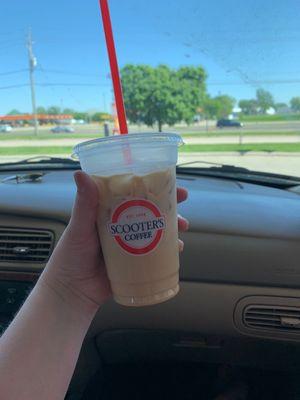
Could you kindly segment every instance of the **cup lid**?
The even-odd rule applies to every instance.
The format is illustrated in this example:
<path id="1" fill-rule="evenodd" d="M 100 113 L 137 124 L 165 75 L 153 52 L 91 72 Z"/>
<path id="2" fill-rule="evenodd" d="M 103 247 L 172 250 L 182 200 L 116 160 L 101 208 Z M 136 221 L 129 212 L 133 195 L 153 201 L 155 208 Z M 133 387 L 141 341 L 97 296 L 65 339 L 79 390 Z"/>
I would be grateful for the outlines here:
<path id="1" fill-rule="evenodd" d="M 74 147 L 72 157 L 78 158 L 80 151 L 87 151 L 97 147 L 98 146 L 117 146 L 125 144 L 133 144 L 131 145 L 142 143 L 146 145 L 153 143 L 161 145 L 173 145 L 180 146 L 184 144 L 184 143 L 180 135 L 175 133 L 135 133 L 131 134 L 127 134 L 111 136 L 100 138 L 95 139 L 83 142 L 78 144 Z"/>

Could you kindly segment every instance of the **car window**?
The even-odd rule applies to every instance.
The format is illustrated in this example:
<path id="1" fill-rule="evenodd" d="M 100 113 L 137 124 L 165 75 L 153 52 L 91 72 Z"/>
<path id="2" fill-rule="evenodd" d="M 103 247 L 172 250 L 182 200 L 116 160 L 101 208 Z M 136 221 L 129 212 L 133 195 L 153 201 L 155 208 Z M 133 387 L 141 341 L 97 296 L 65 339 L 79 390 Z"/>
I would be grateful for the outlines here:
<path id="1" fill-rule="evenodd" d="M 130 132 L 173 131 L 181 133 L 186 144 L 180 150 L 179 163 L 201 160 L 246 167 L 253 170 L 300 176 L 300 28 L 299 24 L 300 10 L 298 0 L 288 0 L 284 2 L 255 0 L 247 3 L 234 0 L 213 0 L 208 2 L 169 0 L 129 0 L 125 1 L 109 0 Z M 74 145 L 80 141 L 110 134 L 118 134 L 118 124 L 103 30 L 97 1 L 75 3 L 68 0 L 54 0 L 48 5 L 41 1 L 29 0 L 23 3 L 3 0 L 0 33 L 0 164 L 40 155 L 70 157 Z"/>

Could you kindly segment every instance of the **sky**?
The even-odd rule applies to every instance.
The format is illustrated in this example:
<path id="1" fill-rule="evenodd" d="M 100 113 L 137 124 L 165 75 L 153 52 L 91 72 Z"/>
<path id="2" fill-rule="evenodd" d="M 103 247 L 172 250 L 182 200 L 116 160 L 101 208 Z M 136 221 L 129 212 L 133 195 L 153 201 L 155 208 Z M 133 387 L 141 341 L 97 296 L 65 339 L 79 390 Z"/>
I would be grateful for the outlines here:
<path id="1" fill-rule="evenodd" d="M 289 102 L 291 97 L 300 96 L 300 0 L 253 0 L 246 2 L 238 0 L 211 0 L 207 1 L 193 0 L 109 0 L 120 68 L 128 63 L 157 65 L 163 63 L 175 68 L 185 65 L 202 65 L 208 73 L 207 88 L 209 95 L 228 94 L 237 100 L 255 97 L 255 92 L 260 86 L 272 92 L 276 102 Z M 1 0 L 0 49 L 0 115 L 15 109 L 30 113 L 31 107 L 26 40 L 29 28 L 32 32 L 34 53 L 37 59 L 35 74 L 37 105 L 47 107 L 53 105 L 80 110 L 110 111 L 112 100 L 111 82 L 109 78 L 109 67 L 99 9 L 98 0 L 54 0 L 47 2 L 40 0 Z"/>

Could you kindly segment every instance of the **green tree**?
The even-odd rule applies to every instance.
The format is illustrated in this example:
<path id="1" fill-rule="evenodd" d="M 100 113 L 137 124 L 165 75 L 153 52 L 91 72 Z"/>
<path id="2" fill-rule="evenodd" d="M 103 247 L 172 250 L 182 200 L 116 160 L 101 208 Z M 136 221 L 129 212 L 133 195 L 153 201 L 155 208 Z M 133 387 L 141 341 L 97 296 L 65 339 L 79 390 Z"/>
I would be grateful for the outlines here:
<path id="1" fill-rule="evenodd" d="M 257 110 L 258 106 L 257 102 L 255 99 L 243 100 L 243 99 L 239 101 L 238 105 L 241 109 L 244 115 L 252 115 L 257 114 Z"/>
<path id="2" fill-rule="evenodd" d="M 198 109 L 203 102 L 206 95 L 206 84 L 205 86 L 206 73 L 202 67 L 183 67 L 176 70 L 172 69 L 165 65 L 160 65 L 156 68 L 146 65 L 126 65 L 121 71 L 121 76 L 123 87 L 125 104 L 128 118 L 131 123 L 144 123 L 149 126 L 157 124 L 160 132 L 163 124 L 173 125 L 178 122 L 183 121 L 187 123 L 191 123 Z"/>
<path id="3" fill-rule="evenodd" d="M 227 117 L 231 113 L 234 106 L 235 100 L 235 99 L 229 96 L 225 95 L 220 95 L 213 98 L 208 97 L 204 100 L 203 107 L 203 112 L 206 119 L 215 119 L 213 118 L 219 119 Z"/>
<path id="4" fill-rule="evenodd" d="M 285 109 L 289 107 L 288 106 L 287 104 L 283 102 L 278 102 L 280 103 L 275 103 L 274 106 L 275 110 L 277 111 L 281 109 Z"/>
<path id="5" fill-rule="evenodd" d="M 293 97 L 290 101 L 290 105 L 292 110 L 295 112 L 300 112 L 300 97 Z"/>
<path id="6" fill-rule="evenodd" d="M 47 114 L 46 108 L 41 106 L 38 106 L 36 110 L 37 114 Z"/>
<path id="7" fill-rule="evenodd" d="M 216 117 L 218 110 L 217 111 L 218 106 L 217 102 L 212 98 L 211 97 L 207 97 L 204 101 L 203 103 L 202 110 L 205 120 L 217 118 Z"/>
<path id="8" fill-rule="evenodd" d="M 107 113 L 101 112 L 96 112 L 98 113 L 94 113 L 91 117 L 91 120 L 94 122 L 103 122 L 107 120 L 109 116 L 108 115 Z"/>
<path id="9" fill-rule="evenodd" d="M 87 121 L 88 119 L 88 113 L 84 112 L 82 112 L 74 111 L 73 114 L 73 118 L 77 120 L 82 120 Z"/>
<path id="10" fill-rule="evenodd" d="M 216 115 L 217 119 L 228 117 L 232 112 L 235 103 L 235 99 L 234 98 L 227 95 L 218 95 L 220 96 L 216 96 L 213 100 L 217 103 L 217 113 Z"/>
<path id="11" fill-rule="evenodd" d="M 57 115 L 61 113 L 61 110 L 59 106 L 52 106 L 47 109 L 47 113 L 51 115 Z"/>
<path id="12" fill-rule="evenodd" d="M 75 112 L 73 109 L 69 108 L 64 108 L 62 112 L 64 114 L 69 114 L 73 115 Z"/>
<path id="13" fill-rule="evenodd" d="M 16 109 L 12 109 L 9 113 L 6 114 L 9 115 L 13 115 L 11 116 L 15 115 L 19 115 L 23 114 L 23 113 Z"/>
<path id="14" fill-rule="evenodd" d="M 266 112 L 269 108 L 274 106 L 274 100 L 272 94 L 268 91 L 265 90 L 261 88 L 256 91 L 256 94 L 257 104 L 260 109 L 262 113 L 266 113 Z"/>

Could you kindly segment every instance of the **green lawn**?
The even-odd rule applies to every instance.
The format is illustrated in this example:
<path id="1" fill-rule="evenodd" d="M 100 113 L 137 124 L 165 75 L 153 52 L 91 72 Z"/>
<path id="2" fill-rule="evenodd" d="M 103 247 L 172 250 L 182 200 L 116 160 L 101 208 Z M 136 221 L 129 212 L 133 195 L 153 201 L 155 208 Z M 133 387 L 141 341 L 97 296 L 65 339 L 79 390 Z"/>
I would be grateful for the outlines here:
<path id="1" fill-rule="evenodd" d="M 103 137 L 103 135 L 99 133 L 100 134 L 87 134 L 79 133 L 61 134 L 57 134 L 41 133 L 37 136 L 31 134 L 27 135 L 25 134 L 21 135 L 16 133 L 16 134 L 12 133 L 6 134 L 1 133 L 3 134 L 0 134 L 0 141 L 11 140 L 43 140 L 64 139 L 90 139 L 96 138 Z"/>
<path id="2" fill-rule="evenodd" d="M 296 121 L 300 120 L 300 114 L 288 114 L 282 115 L 276 114 L 274 115 L 240 115 L 239 119 L 244 122 L 266 122 L 285 121 Z"/>
<path id="3" fill-rule="evenodd" d="M 217 131 L 207 132 L 206 131 L 193 133 L 191 132 L 185 132 L 180 135 L 184 138 L 214 137 L 231 136 L 238 137 L 242 132 L 242 136 L 300 136 L 300 131 L 253 131 L 227 130 L 225 129 Z M 2 133 L 0 136 L 0 141 L 19 140 L 28 140 L 29 142 L 33 140 L 46 140 L 69 139 L 85 139 L 87 140 L 95 138 L 103 137 L 102 133 L 96 134 L 71 133 L 69 134 L 56 134 L 42 133 L 37 136 L 30 134 L 29 135 L 23 134 L 23 135 L 11 133 L 7 134 Z"/>
<path id="4" fill-rule="evenodd" d="M 21 155 L 50 155 L 54 154 L 71 155 L 73 150 L 73 146 L 47 146 L 39 147 L 31 146 L 33 147 L 27 146 L 25 147 L 0 147 L 0 156 Z"/>
<path id="5" fill-rule="evenodd" d="M 214 131 L 210 132 L 200 132 L 194 133 L 190 132 L 180 134 L 184 138 L 214 137 L 231 136 L 239 137 L 240 135 L 245 136 L 299 136 L 300 138 L 300 131 L 286 131 L 288 132 L 282 131 L 255 131 L 233 130 L 235 131 L 225 129 L 225 130 Z"/>
<path id="6" fill-rule="evenodd" d="M 300 143 L 256 143 L 252 144 L 246 144 L 242 145 L 234 144 L 222 144 L 192 145 L 186 145 L 180 148 L 179 151 L 184 153 L 195 152 L 249 152 L 253 151 L 258 152 L 300 152 Z M 68 155 L 72 155 L 72 146 L 51 146 L 39 147 L 27 146 L 25 147 L 0 147 L 0 156 L 19 155 L 51 155 L 55 154 Z"/>
<path id="7" fill-rule="evenodd" d="M 179 151 L 184 153 L 193 152 L 249 152 L 253 151 L 258 152 L 300 152 L 300 143 L 254 143 L 252 144 L 245 144 L 241 145 L 237 144 L 222 144 L 188 145 L 184 145 Z"/>

